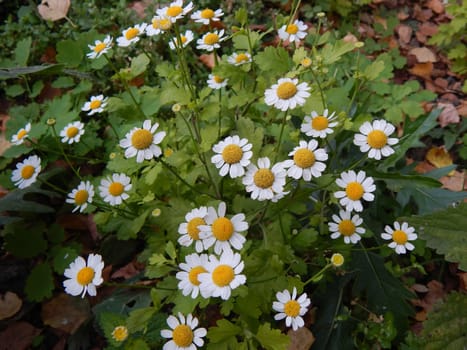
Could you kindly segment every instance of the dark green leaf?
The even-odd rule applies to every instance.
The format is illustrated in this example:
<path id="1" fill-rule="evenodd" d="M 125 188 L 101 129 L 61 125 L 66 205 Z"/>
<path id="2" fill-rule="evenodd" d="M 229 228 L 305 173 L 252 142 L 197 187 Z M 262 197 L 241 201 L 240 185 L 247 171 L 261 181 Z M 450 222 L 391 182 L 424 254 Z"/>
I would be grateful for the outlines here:
<path id="1" fill-rule="evenodd" d="M 290 342 L 290 338 L 277 329 L 271 329 L 269 323 L 263 323 L 259 328 L 257 333 L 256 338 L 265 349 L 270 350 L 282 350 L 287 348 Z"/>
<path id="2" fill-rule="evenodd" d="M 17 42 L 17 45 L 14 52 L 15 58 L 15 62 L 17 66 L 26 66 L 28 61 L 31 47 L 32 41 L 31 37 L 27 37 Z"/>
<path id="3" fill-rule="evenodd" d="M 35 301 L 40 302 L 46 298 L 51 297 L 54 286 L 53 280 L 52 271 L 49 264 L 45 263 L 38 263 L 32 270 L 26 281 L 25 291 L 27 298 L 31 301 Z"/>

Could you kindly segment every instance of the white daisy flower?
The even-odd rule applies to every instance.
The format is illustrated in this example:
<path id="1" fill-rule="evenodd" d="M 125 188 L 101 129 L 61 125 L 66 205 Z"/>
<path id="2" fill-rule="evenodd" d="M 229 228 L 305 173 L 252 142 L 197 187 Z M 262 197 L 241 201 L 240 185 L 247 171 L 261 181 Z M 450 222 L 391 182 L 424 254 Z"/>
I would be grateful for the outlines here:
<path id="1" fill-rule="evenodd" d="M 350 211 L 339 210 L 339 216 L 335 215 L 335 214 L 331 216 L 334 221 L 328 224 L 330 232 L 332 232 L 331 237 L 332 239 L 336 239 L 343 235 L 344 241 L 347 244 L 352 243 L 354 244 L 361 240 L 361 235 L 365 233 L 365 229 L 359 226 L 363 223 L 363 219 L 357 214 L 353 215 Z"/>
<path id="2" fill-rule="evenodd" d="M 72 212 L 78 211 L 82 213 L 86 209 L 88 204 L 91 204 L 93 199 L 94 193 L 94 186 L 88 181 L 81 181 L 77 188 L 73 189 L 71 193 L 69 193 L 65 202 L 76 205 Z"/>
<path id="3" fill-rule="evenodd" d="M 276 203 L 281 199 L 290 193 L 290 191 L 283 191 L 283 192 L 275 194 L 271 200 L 271 202 Z"/>
<path id="4" fill-rule="evenodd" d="M 37 177 L 41 170 L 41 160 L 37 155 L 33 155 L 16 164 L 16 168 L 17 169 L 13 170 L 11 179 L 18 188 L 22 189 L 28 187 L 35 182 Z"/>
<path id="5" fill-rule="evenodd" d="M 364 209 L 360 200 L 370 201 L 374 201 L 374 195 L 371 193 L 377 190 L 372 177 L 367 177 L 365 171 L 359 171 L 358 174 L 351 170 L 350 171 L 341 173 L 341 177 L 336 180 L 338 186 L 345 189 L 344 191 L 338 191 L 334 193 L 334 196 L 339 199 L 340 204 L 345 207 L 347 211 L 354 211 L 360 212 Z"/>
<path id="6" fill-rule="evenodd" d="M 172 339 L 163 345 L 163 350 L 196 350 L 197 347 L 201 347 L 205 344 L 202 338 L 206 336 L 207 332 L 206 328 L 197 328 L 199 322 L 197 318 L 192 316 L 192 314 L 188 314 L 186 318 L 180 313 L 178 313 L 178 318 L 172 315 L 167 318 L 167 323 L 171 330 L 161 330 L 161 335 L 163 338 Z"/>
<path id="7" fill-rule="evenodd" d="M 203 240 L 203 244 L 206 250 L 214 244 L 214 250 L 216 254 L 221 254 L 222 251 L 233 248 L 237 250 L 241 250 L 246 239 L 244 236 L 239 233 L 247 230 L 249 226 L 245 219 L 245 215 L 242 213 L 235 215 L 230 219 L 225 216 L 226 212 L 226 204 L 222 201 L 218 207 L 217 213 L 214 207 L 209 207 L 205 221 L 206 221 L 206 225 L 202 225 L 198 226 L 200 232 L 199 237 Z"/>
<path id="8" fill-rule="evenodd" d="M 381 237 L 386 240 L 393 240 L 388 246 L 394 249 L 397 254 L 405 254 L 407 250 L 411 251 L 415 248 L 413 244 L 409 242 L 417 239 L 417 235 L 414 228 L 409 226 L 407 222 L 394 222 L 394 229 L 388 225 L 385 226 L 385 233 L 381 233 Z"/>
<path id="9" fill-rule="evenodd" d="M 287 174 L 288 176 L 298 180 L 298 179 L 302 178 L 306 181 L 310 181 L 312 177 L 319 178 L 326 167 L 326 164 L 321 161 L 327 161 L 328 156 L 325 150 L 321 148 L 317 149 L 319 143 L 315 140 L 310 140 L 309 142 L 303 141 L 299 141 L 299 146 L 295 147 L 293 151 L 288 154 L 294 158 L 283 161 L 282 163 L 283 167 L 288 169 Z"/>
<path id="10" fill-rule="evenodd" d="M 283 25 L 278 31 L 278 35 L 280 39 L 285 41 L 294 42 L 297 44 L 306 37 L 307 33 L 308 26 L 303 22 L 299 20 L 295 20 L 294 22 L 288 25 Z"/>
<path id="11" fill-rule="evenodd" d="M 398 143 L 398 138 L 388 138 L 395 130 L 394 126 L 385 120 L 376 120 L 372 122 L 374 123 L 366 122 L 359 128 L 360 134 L 354 134 L 354 144 L 360 147 L 360 151 L 364 153 L 368 151 L 368 157 L 373 159 L 380 160 L 382 156 L 387 157 L 395 152 L 391 146 L 392 146 Z"/>
<path id="12" fill-rule="evenodd" d="M 219 21 L 220 19 L 224 14 L 222 10 L 222 9 L 213 10 L 209 8 L 204 9 L 196 11 L 191 15 L 191 19 L 198 23 L 201 23 L 205 25 L 209 25 L 211 20 L 212 21 Z"/>
<path id="13" fill-rule="evenodd" d="M 250 164 L 250 160 L 252 156 L 252 144 L 245 138 L 239 139 L 241 138 L 237 135 L 225 137 L 225 139 L 216 144 L 212 148 L 216 155 L 212 156 L 211 161 L 220 170 L 219 172 L 221 176 L 226 176 L 228 173 L 231 178 L 242 177 L 245 172 L 244 168 Z"/>
<path id="14" fill-rule="evenodd" d="M 305 133 L 308 136 L 319 138 L 326 138 L 328 134 L 332 134 L 334 132 L 332 128 L 333 128 L 339 124 L 335 121 L 336 119 L 335 112 L 328 116 L 328 109 L 324 109 L 322 116 L 313 110 L 310 116 L 305 116 L 303 124 L 301 126 L 301 132 Z"/>
<path id="15" fill-rule="evenodd" d="M 210 32 L 206 33 L 203 37 L 197 40 L 197 49 L 201 49 L 209 51 L 213 51 L 215 49 L 220 48 L 220 44 L 219 43 L 226 39 L 222 36 L 224 35 L 224 30 L 220 30 L 219 33 L 216 29 L 214 32 Z"/>
<path id="16" fill-rule="evenodd" d="M 104 265 L 101 255 L 97 254 L 89 254 L 86 264 L 85 259 L 80 256 L 76 258 L 64 272 L 64 276 L 69 278 L 62 283 L 65 288 L 65 292 L 71 295 L 76 296 L 81 294 L 82 299 L 87 292 L 90 296 L 96 296 L 96 287 L 103 283 L 102 272 Z"/>
<path id="17" fill-rule="evenodd" d="M 182 42 L 182 47 L 185 47 L 193 40 L 194 36 L 192 31 L 190 30 L 188 30 L 184 33 L 186 34 L 180 34 L 181 44 Z M 181 46 L 178 43 L 178 38 L 172 38 L 169 42 L 169 46 L 171 50 L 175 50 L 176 48 Z"/>
<path id="18" fill-rule="evenodd" d="M 199 294 L 199 288 L 200 282 L 198 279 L 198 274 L 207 272 L 205 267 L 208 262 L 208 254 L 203 254 L 199 255 L 195 253 L 185 256 L 185 263 L 180 263 L 179 268 L 183 271 L 177 272 L 176 277 L 179 281 L 178 286 L 184 296 L 191 294 L 191 298 L 195 299 Z"/>
<path id="19" fill-rule="evenodd" d="M 132 186 L 130 177 L 122 173 L 119 174 L 115 173 L 110 176 L 106 178 L 102 179 L 99 187 L 100 195 L 103 199 L 106 202 L 113 206 L 122 204 L 121 203 L 125 200 L 129 198 L 127 192 L 131 190 Z"/>
<path id="20" fill-rule="evenodd" d="M 128 338 L 129 332 L 127 327 L 122 325 L 119 325 L 114 328 L 111 334 L 112 338 L 117 342 L 122 342 L 126 340 Z"/>
<path id="21" fill-rule="evenodd" d="M 116 39 L 117 41 L 117 45 L 120 47 L 127 47 L 139 41 L 141 36 L 144 32 L 147 25 L 146 23 L 141 23 L 143 24 L 138 24 L 132 27 L 127 28 L 122 32 L 122 36 L 121 36 Z"/>
<path id="22" fill-rule="evenodd" d="M 160 124 L 155 123 L 151 127 L 151 120 L 145 120 L 142 128 L 135 127 L 126 134 L 124 139 L 120 140 L 119 146 L 125 149 L 125 157 L 128 158 L 136 157 L 137 164 L 147 160 L 151 159 L 154 157 L 159 157 L 162 153 L 162 149 L 157 145 L 160 144 L 166 135 L 165 131 L 155 133 Z"/>
<path id="23" fill-rule="evenodd" d="M 244 268 L 244 264 L 239 253 L 235 253 L 230 249 L 226 249 L 219 258 L 213 255 L 210 256 L 205 269 L 209 272 L 199 274 L 198 279 L 200 282 L 200 292 L 203 298 L 216 297 L 221 297 L 221 299 L 226 300 L 230 298 L 232 290 L 246 283 L 246 275 L 240 274 Z"/>
<path id="24" fill-rule="evenodd" d="M 246 191 L 251 193 L 251 198 L 260 201 L 273 199 L 275 195 L 282 194 L 285 185 L 287 172 L 283 167 L 282 163 L 276 163 L 270 170 L 270 161 L 268 157 L 258 158 L 258 166 L 251 164 L 247 167 L 247 172 L 243 178 L 242 182 L 246 187 Z"/>
<path id="25" fill-rule="evenodd" d="M 87 114 L 90 116 L 96 113 L 101 113 L 103 112 L 105 107 L 106 107 L 108 98 L 101 95 L 103 94 L 95 96 L 91 96 L 90 101 L 85 102 L 85 103 L 81 110 L 86 112 L 89 111 Z"/>
<path id="26" fill-rule="evenodd" d="M 311 300 L 308 298 L 306 292 L 296 299 L 297 295 L 297 291 L 295 287 L 294 287 L 291 295 L 289 291 L 285 290 L 282 292 L 277 292 L 276 295 L 277 301 L 273 301 L 273 309 L 279 313 L 274 316 L 274 320 L 281 320 L 285 318 L 286 326 L 288 327 L 292 326 L 294 331 L 304 326 L 304 321 L 302 317 L 305 315 L 308 310 L 308 306 L 311 304 Z"/>
<path id="27" fill-rule="evenodd" d="M 168 19 L 174 24 L 177 20 L 182 18 L 193 9 L 193 3 L 191 2 L 184 7 L 183 6 L 183 0 L 177 0 L 173 2 L 167 7 L 161 8 L 156 11 L 157 15 L 164 17 Z"/>
<path id="28" fill-rule="evenodd" d="M 229 80 L 213 74 L 209 74 L 207 82 L 209 88 L 210 87 L 212 89 L 220 89 L 226 86 L 227 86 L 228 81 Z"/>
<path id="29" fill-rule="evenodd" d="M 298 107 L 296 106 L 301 106 L 305 104 L 305 100 L 310 96 L 309 90 L 311 89 L 306 82 L 298 84 L 298 79 L 284 78 L 280 78 L 277 83 L 265 91 L 265 103 L 278 109 L 284 111 Z"/>
<path id="30" fill-rule="evenodd" d="M 12 135 L 11 142 L 14 145 L 21 145 L 28 136 L 29 133 L 31 129 L 31 123 L 27 123 L 24 128 L 21 128 L 16 134 Z"/>
<path id="31" fill-rule="evenodd" d="M 229 56 L 227 60 L 228 62 L 229 63 L 233 65 L 238 66 L 248 63 L 252 62 L 251 55 L 247 52 L 243 52 L 245 53 L 234 53 L 230 56 Z"/>
<path id="32" fill-rule="evenodd" d="M 168 18 L 161 16 L 157 16 L 157 15 L 152 18 L 151 23 L 147 25 L 145 29 L 147 37 L 148 36 L 154 36 L 169 30 L 172 26 L 172 22 Z"/>
<path id="33" fill-rule="evenodd" d="M 87 53 L 86 56 L 91 59 L 95 59 L 108 52 L 112 46 L 113 38 L 109 35 L 107 35 L 103 41 L 99 40 L 95 41 L 94 45 L 88 45 L 88 46 L 91 51 L 92 52 Z"/>
<path id="34" fill-rule="evenodd" d="M 330 259 L 332 266 L 335 267 L 339 267 L 343 265 L 345 261 L 344 257 L 342 254 L 338 253 L 333 253 Z"/>
<path id="35" fill-rule="evenodd" d="M 70 123 L 63 128 L 60 133 L 61 141 L 63 143 L 69 143 L 67 144 L 77 143 L 80 141 L 80 137 L 84 134 L 85 131 L 83 123 L 79 121 L 75 121 L 75 122 Z"/>
<path id="36" fill-rule="evenodd" d="M 195 248 L 198 253 L 202 252 L 204 249 L 203 242 L 199 236 L 200 232 L 199 225 L 206 225 L 206 219 L 208 210 L 207 207 L 199 207 L 201 208 L 196 208 L 187 213 L 185 217 L 186 222 L 179 225 L 178 231 L 181 236 L 179 237 L 178 242 L 181 245 L 186 247 L 191 246 L 195 241 Z"/>

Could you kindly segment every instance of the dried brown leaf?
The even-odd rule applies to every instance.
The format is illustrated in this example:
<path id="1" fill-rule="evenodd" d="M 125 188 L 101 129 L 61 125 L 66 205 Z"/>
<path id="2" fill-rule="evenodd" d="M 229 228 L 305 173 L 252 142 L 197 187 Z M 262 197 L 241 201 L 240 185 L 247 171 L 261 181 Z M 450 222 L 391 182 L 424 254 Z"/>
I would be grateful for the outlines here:
<path id="1" fill-rule="evenodd" d="M 63 331 L 70 334 L 74 333 L 91 315 L 90 308 L 87 299 L 83 299 L 79 297 L 75 297 L 62 293 L 43 305 L 41 315 L 44 324 Z"/>
<path id="2" fill-rule="evenodd" d="M 71 2 L 70 0 L 42 0 L 41 4 L 38 7 L 38 11 L 42 18 L 46 20 L 56 21 L 65 18 L 68 12 Z"/>
<path id="3" fill-rule="evenodd" d="M 444 7 L 443 3 L 439 0 L 429 0 L 426 4 L 426 6 L 435 12 L 435 13 L 440 14 L 444 13 Z"/>
<path id="4" fill-rule="evenodd" d="M 455 124 L 460 123 L 460 117 L 458 112 L 455 106 L 451 103 L 440 103 L 442 102 L 438 103 L 437 108 L 442 109 L 442 111 L 438 119 L 439 121 L 440 126 L 443 127 L 447 126 L 448 124 L 455 123 Z"/>
<path id="5" fill-rule="evenodd" d="M 427 62 L 425 63 L 416 63 L 413 67 L 409 69 L 409 72 L 414 75 L 427 79 L 429 79 L 433 71 L 433 63 L 431 62 Z"/>
<path id="6" fill-rule="evenodd" d="M 400 42 L 404 44 L 408 44 L 410 42 L 413 31 L 413 29 L 409 26 L 405 25 L 401 24 L 403 25 L 398 26 L 397 31 L 399 38 Z"/>
<path id="7" fill-rule="evenodd" d="M 291 341 L 289 345 L 288 350 L 306 350 L 310 349 L 315 340 L 313 333 L 305 327 L 301 327 L 297 331 L 289 330 L 287 334 L 290 337 Z"/>
<path id="8" fill-rule="evenodd" d="M 40 330 L 36 328 L 27 322 L 21 321 L 9 325 L 5 330 L 0 333 L 0 350 L 23 350 L 30 349 L 34 338 L 40 333 Z"/>
<path id="9" fill-rule="evenodd" d="M 452 191 L 460 191 L 464 190 L 467 186 L 467 185 L 464 172 L 454 171 L 452 171 L 446 176 L 441 177 L 439 180 L 443 185 L 443 187 Z"/>
<path id="10" fill-rule="evenodd" d="M 22 305 L 22 301 L 15 293 L 8 291 L 4 294 L 0 296 L 0 320 L 8 318 L 14 315 L 21 309 Z"/>
<path id="11" fill-rule="evenodd" d="M 429 48 L 425 47 L 417 47 L 419 48 L 414 48 L 409 51 L 409 55 L 414 55 L 416 58 L 418 62 L 422 63 L 433 62 L 437 62 L 437 60 L 436 56 Z"/>

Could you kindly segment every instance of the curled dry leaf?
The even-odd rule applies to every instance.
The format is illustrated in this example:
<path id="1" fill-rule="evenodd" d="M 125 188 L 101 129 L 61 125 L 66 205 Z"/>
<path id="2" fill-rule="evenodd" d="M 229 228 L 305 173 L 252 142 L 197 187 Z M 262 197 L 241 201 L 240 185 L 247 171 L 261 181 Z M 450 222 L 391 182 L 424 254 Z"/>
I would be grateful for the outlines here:
<path id="1" fill-rule="evenodd" d="M 432 62 L 437 62 L 437 59 L 435 55 L 431 50 L 426 47 L 417 47 L 419 48 L 414 48 L 409 51 L 409 55 L 413 55 L 416 57 L 417 61 L 421 63 Z"/>
<path id="2" fill-rule="evenodd" d="M 42 18 L 46 20 L 56 21 L 65 18 L 68 12 L 70 6 L 71 0 L 42 0 L 41 4 L 38 7 L 38 11 Z"/>
<path id="3" fill-rule="evenodd" d="M 8 291 L 3 295 L 0 295 L 0 320 L 2 320 L 10 317 L 14 315 L 20 310 L 22 305 L 22 301 L 15 293 Z"/>
<path id="4" fill-rule="evenodd" d="M 443 127 L 447 126 L 448 124 L 455 123 L 455 124 L 460 123 L 460 118 L 459 113 L 456 108 L 452 103 L 438 103 L 437 107 L 442 110 L 442 111 L 438 119 L 439 121 L 440 126 Z"/>
<path id="5" fill-rule="evenodd" d="M 453 161 L 450 155 L 445 149 L 444 147 L 433 147 L 427 152 L 426 157 L 426 159 L 437 168 L 442 168 L 453 164 Z"/>

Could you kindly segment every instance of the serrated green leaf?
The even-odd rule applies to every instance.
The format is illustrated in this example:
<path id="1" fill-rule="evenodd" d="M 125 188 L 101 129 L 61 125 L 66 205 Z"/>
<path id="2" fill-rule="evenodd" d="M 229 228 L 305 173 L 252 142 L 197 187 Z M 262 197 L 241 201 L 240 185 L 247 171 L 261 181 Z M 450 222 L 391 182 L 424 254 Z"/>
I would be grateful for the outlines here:
<path id="1" fill-rule="evenodd" d="M 85 54 L 81 46 L 81 43 L 78 41 L 70 39 L 65 39 L 67 40 L 62 40 L 57 43 L 57 53 L 56 58 L 58 63 L 62 63 L 68 67 L 77 67 L 82 61 Z"/>
<path id="2" fill-rule="evenodd" d="M 225 319 L 221 319 L 217 321 L 217 327 L 210 327 L 208 331 L 207 336 L 212 343 L 218 343 L 223 342 L 229 339 L 234 337 L 239 334 L 241 334 L 242 330 L 240 327 L 235 325 L 229 321 Z"/>
<path id="3" fill-rule="evenodd" d="M 129 316 L 127 320 L 127 327 L 130 332 L 135 332 L 142 331 L 146 328 L 149 321 L 153 316 L 157 310 L 152 307 L 147 307 L 141 308 L 130 312 Z"/>
<path id="4" fill-rule="evenodd" d="M 130 78 L 134 78 L 146 71 L 148 65 L 149 65 L 150 61 L 149 57 L 144 53 L 142 53 L 132 60 L 131 63 L 130 70 L 131 68 Z"/>
<path id="5" fill-rule="evenodd" d="M 140 339 L 131 339 L 127 345 L 125 346 L 125 350 L 149 350 L 151 349 L 147 343 L 144 340 Z"/>
<path id="6" fill-rule="evenodd" d="M 25 92 L 25 88 L 22 85 L 18 84 L 13 84 L 15 85 L 10 85 L 6 87 L 5 86 L 5 91 L 8 97 L 16 97 L 24 93 Z"/>
<path id="7" fill-rule="evenodd" d="M 352 51 L 356 46 L 352 43 L 341 40 L 337 41 L 333 44 L 326 44 L 320 53 L 320 55 L 323 59 L 323 64 L 328 65 L 334 63 L 340 60 L 341 56 L 348 52 Z"/>
<path id="8" fill-rule="evenodd" d="M 72 78 L 68 76 L 61 76 L 52 82 L 52 87 L 57 88 L 68 88 L 74 85 L 75 84 L 73 78 Z"/>
<path id="9" fill-rule="evenodd" d="M 17 42 L 17 45 L 14 51 L 14 55 L 15 57 L 14 59 L 17 66 L 26 66 L 29 58 L 32 41 L 31 37 L 27 37 Z"/>
<path id="10" fill-rule="evenodd" d="M 287 52 L 284 48 L 280 47 L 276 47 L 268 46 L 262 52 L 258 53 L 255 57 L 255 61 L 258 66 L 263 72 L 274 76 L 278 76 L 286 74 L 290 70 L 291 66 L 291 60 Z"/>
<path id="11" fill-rule="evenodd" d="M 118 346 L 122 344 L 116 341 L 112 336 L 112 333 L 117 326 L 126 326 L 126 322 L 125 318 L 121 315 L 107 312 L 104 312 L 99 315 L 98 320 L 100 327 L 101 327 L 108 342 L 114 346 Z"/>
<path id="12" fill-rule="evenodd" d="M 54 286 L 53 280 L 52 271 L 49 264 L 45 263 L 38 263 L 31 271 L 26 281 L 25 290 L 26 295 L 29 300 L 39 302 L 46 298 L 51 297 Z"/>
<path id="13" fill-rule="evenodd" d="M 404 187 L 398 194 L 397 198 L 409 196 L 413 198 L 417 205 L 419 214 L 428 214 L 438 210 L 441 210 L 460 201 L 464 200 L 467 196 L 467 192 L 464 191 L 460 192 L 454 192 L 446 189 L 440 188 L 412 187 Z"/>
<path id="14" fill-rule="evenodd" d="M 5 250 L 18 257 L 23 258 L 32 258 L 46 251 L 47 247 L 47 242 L 43 236 L 43 225 L 37 227 L 33 230 L 28 226 L 22 222 L 10 225 L 6 228 L 5 243 Z"/>
<path id="15" fill-rule="evenodd" d="M 269 323 L 263 323 L 259 328 L 257 333 L 256 338 L 265 349 L 270 350 L 282 350 L 287 348 L 290 342 L 290 338 L 286 335 L 281 333 L 281 331 L 277 329 L 271 329 Z"/>
<path id="16" fill-rule="evenodd" d="M 53 256 L 53 268 L 55 272 L 59 274 L 63 274 L 65 269 L 69 267 L 70 263 L 74 261 L 79 254 L 79 253 L 75 248 L 69 247 L 55 247 L 50 251 L 50 255 Z"/>
<path id="17" fill-rule="evenodd" d="M 368 80 L 375 80 L 379 78 L 380 74 L 384 71 L 385 65 L 384 61 L 378 60 L 377 60 L 365 68 L 363 72 L 364 77 Z"/>

